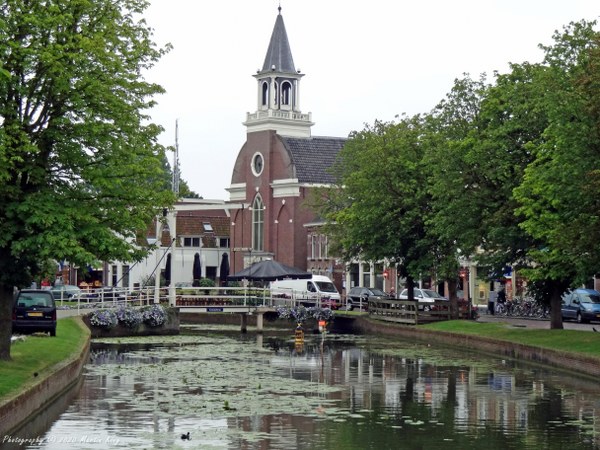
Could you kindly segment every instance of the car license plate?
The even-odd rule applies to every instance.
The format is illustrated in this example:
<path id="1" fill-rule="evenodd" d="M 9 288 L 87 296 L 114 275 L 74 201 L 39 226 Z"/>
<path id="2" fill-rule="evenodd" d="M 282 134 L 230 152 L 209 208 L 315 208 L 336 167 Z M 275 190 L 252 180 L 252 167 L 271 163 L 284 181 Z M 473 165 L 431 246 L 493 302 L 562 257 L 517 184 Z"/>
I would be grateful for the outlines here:
<path id="1" fill-rule="evenodd" d="M 30 317 L 42 317 L 43 315 L 43 313 L 41 312 L 29 312 L 28 315 Z"/>

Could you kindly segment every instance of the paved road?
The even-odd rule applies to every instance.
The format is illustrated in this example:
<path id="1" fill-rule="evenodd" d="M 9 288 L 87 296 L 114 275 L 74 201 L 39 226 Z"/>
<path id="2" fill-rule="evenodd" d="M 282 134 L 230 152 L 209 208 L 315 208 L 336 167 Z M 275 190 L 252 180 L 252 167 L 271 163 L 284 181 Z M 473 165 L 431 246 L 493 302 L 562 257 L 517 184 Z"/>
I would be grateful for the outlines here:
<path id="1" fill-rule="evenodd" d="M 506 316 L 498 316 L 482 313 L 476 321 L 483 322 L 505 322 L 512 325 L 521 327 L 545 329 L 550 329 L 550 324 L 548 320 L 517 318 Z M 563 323 L 564 329 L 580 330 L 585 331 L 593 331 L 594 328 L 600 332 L 600 323 L 582 324 L 565 320 Z"/>

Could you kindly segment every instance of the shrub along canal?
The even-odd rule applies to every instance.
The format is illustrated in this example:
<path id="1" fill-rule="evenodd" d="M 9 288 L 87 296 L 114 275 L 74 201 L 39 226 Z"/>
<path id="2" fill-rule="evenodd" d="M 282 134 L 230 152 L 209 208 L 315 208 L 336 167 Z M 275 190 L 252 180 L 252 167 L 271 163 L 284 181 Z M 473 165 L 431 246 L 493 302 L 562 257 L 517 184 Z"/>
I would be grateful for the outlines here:
<path id="1" fill-rule="evenodd" d="M 92 343 L 91 360 L 85 369 L 83 382 L 64 412 L 41 432 L 25 427 L 12 437 L 26 440 L 22 448 L 58 449 L 149 448 L 252 449 L 386 449 L 409 448 L 594 449 L 600 447 L 600 384 L 595 381 L 524 363 L 398 339 L 332 334 L 307 334 L 304 345 L 296 345 L 292 329 L 283 331 L 268 330 L 262 335 L 240 334 L 236 326 L 195 325 L 181 327 L 182 335 L 96 340 Z"/>

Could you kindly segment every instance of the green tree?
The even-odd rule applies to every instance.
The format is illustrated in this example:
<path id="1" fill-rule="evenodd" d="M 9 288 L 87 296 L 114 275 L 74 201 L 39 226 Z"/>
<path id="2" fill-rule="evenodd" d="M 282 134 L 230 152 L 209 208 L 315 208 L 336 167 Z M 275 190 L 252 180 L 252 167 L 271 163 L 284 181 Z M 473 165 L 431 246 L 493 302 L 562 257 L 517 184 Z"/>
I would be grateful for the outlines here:
<path id="1" fill-rule="evenodd" d="M 357 258 L 374 261 L 386 260 L 397 264 L 400 274 L 407 277 L 407 285 L 412 288 L 413 279 L 429 272 L 434 265 L 435 244 L 430 241 L 425 228 L 425 222 L 429 209 L 429 197 L 427 191 L 427 178 L 423 162 L 424 149 L 421 137 L 424 130 L 423 117 L 403 117 L 396 123 L 375 122 L 374 126 L 366 126 L 364 130 L 353 134 L 340 153 L 340 159 L 333 169 L 339 182 L 337 188 L 321 192 L 320 212 L 329 224 L 326 229 L 331 236 L 335 246 L 332 250 L 347 261 Z"/>
<path id="2" fill-rule="evenodd" d="M 562 327 L 560 315 L 561 295 L 573 282 L 583 283 L 593 276 L 600 264 L 600 202 L 600 162 L 598 158 L 600 147 L 600 34 L 593 29 L 597 22 L 583 22 L 569 24 L 560 32 L 554 33 L 554 45 L 543 47 L 546 52 L 545 65 L 547 69 L 541 83 L 544 104 L 549 116 L 549 123 L 544 133 L 544 139 L 531 149 L 536 159 L 526 169 L 523 182 L 514 192 L 521 205 L 519 212 L 522 216 L 522 228 L 539 242 L 527 255 L 536 263 L 527 272 L 528 277 L 538 283 L 543 280 L 549 285 L 547 291 L 551 298 L 552 326 L 556 328 Z"/>
<path id="3" fill-rule="evenodd" d="M 97 261 L 140 259 L 146 250 L 135 242 L 146 230 L 153 217 L 174 201 L 172 193 L 161 185 L 161 163 L 165 150 L 156 140 L 162 128 L 148 122 L 147 110 L 153 106 L 153 96 L 163 92 L 160 86 L 145 82 L 141 72 L 150 68 L 168 49 L 157 48 L 153 42 L 151 30 L 141 17 L 149 2 L 143 0 L 5 0 L 0 7 L 0 219 L 0 359 L 10 359 L 11 309 L 14 286 L 27 286 L 40 271 L 40 263 L 52 259 L 84 265 Z"/>
<path id="4" fill-rule="evenodd" d="M 499 276 L 506 265 L 527 265 L 527 252 L 532 240 L 524 233 L 514 212 L 517 206 L 512 191 L 522 181 L 524 169 L 533 159 L 530 147 L 541 140 L 547 121 L 545 111 L 540 105 L 537 80 L 543 68 L 526 63 L 521 65 L 513 64 L 508 74 L 496 74 L 494 86 L 462 80 L 453 91 L 449 101 L 441 104 L 436 113 L 442 120 L 440 145 L 434 148 L 432 187 L 434 202 L 436 231 L 449 239 L 454 238 L 465 253 L 476 256 L 482 264 L 491 267 L 490 277 Z M 462 109 L 470 111 L 467 122 Z"/>

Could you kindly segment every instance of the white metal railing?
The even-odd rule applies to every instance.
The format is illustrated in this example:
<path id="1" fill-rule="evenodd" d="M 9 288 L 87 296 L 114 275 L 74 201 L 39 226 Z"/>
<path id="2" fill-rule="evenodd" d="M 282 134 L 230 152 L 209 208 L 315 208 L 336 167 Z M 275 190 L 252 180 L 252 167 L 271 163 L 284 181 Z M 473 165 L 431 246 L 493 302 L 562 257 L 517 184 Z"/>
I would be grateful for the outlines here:
<path id="1" fill-rule="evenodd" d="M 62 307 L 67 303 L 73 308 L 81 309 L 114 307 L 123 305 L 142 306 L 157 303 L 170 304 L 174 306 L 218 306 L 222 305 L 235 306 L 261 306 L 274 308 L 279 306 L 296 307 L 301 305 L 308 306 L 318 306 L 324 308 L 337 308 L 342 306 L 325 294 L 288 289 L 284 293 L 285 287 L 273 295 L 269 288 L 246 287 L 160 287 L 157 299 L 154 285 L 145 287 L 132 289 L 103 287 L 105 288 L 84 290 L 80 293 L 68 298 L 63 292 L 61 297 L 56 297 L 57 304 Z"/>

